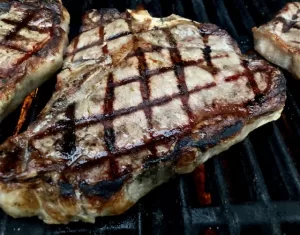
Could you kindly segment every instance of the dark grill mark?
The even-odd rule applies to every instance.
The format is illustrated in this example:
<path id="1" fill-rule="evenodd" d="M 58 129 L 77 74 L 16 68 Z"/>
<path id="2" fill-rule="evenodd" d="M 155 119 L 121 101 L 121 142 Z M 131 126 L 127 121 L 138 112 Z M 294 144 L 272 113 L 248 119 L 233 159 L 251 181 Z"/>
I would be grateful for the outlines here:
<path id="1" fill-rule="evenodd" d="M 202 63 L 206 60 L 200 59 L 198 60 L 186 61 L 182 61 L 178 64 L 180 64 L 182 68 L 184 67 L 193 66 L 198 66 L 205 70 L 208 70 L 208 73 L 212 71 L 207 69 L 207 67 L 205 66 L 201 66 L 201 62 Z M 117 81 L 112 84 L 113 87 L 117 87 L 121 86 L 134 82 L 140 81 L 141 77 L 142 76 L 132 76 L 134 77 L 129 77 L 120 81 Z M 161 74 L 166 72 L 173 71 L 175 66 L 171 66 L 173 67 L 165 67 L 157 69 L 152 70 L 148 70 L 146 74 L 149 77 Z M 213 56 L 212 59 L 223 58 L 225 58 L 229 56 L 227 55 L 216 55 L 218 56 Z M 151 52 L 153 51 L 147 50 L 147 51 L 140 49 L 138 49 L 144 53 L 147 52 Z M 173 51 L 169 54 L 174 53 L 174 52 L 173 48 L 171 48 L 170 51 Z M 138 54 L 135 54 L 130 56 L 138 56 Z M 179 65 L 176 67 L 180 67 Z M 183 72 L 183 68 L 182 70 L 181 68 L 182 72 Z"/>
<path id="2" fill-rule="evenodd" d="M 66 197 L 70 197 L 76 194 L 75 193 L 75 192 L 73 188 L 72 184 L 66 183 L 64 182 L 60 182 L 59 185 L 60 192 L 61 196 Z"/>
<path id="3" fill-rule="evenodd" d="M 104 115 L 108 117 L 110 117 L 113 113 L 113 105 L 115 97 L 114 90 L 111 86 L 111 85 L 113 82 L 113 74 L 109 74 L 107 81 L 106 92 L 104 100 Z M 114 152 L 115 148 L 115 135 L 112 123 L 112 119 L 110 118 L 108 118 L 104 123 L 104 138 L 107 148 L 108 146 L 108 151 L 113 152 Z"/>
<path id="4" fill-rule="evenodd" d="M 239 78 L 243 76 L 247 76 L 248 74 L 248 72 L 242 72 L 244 73 L 235 74 L 226 78 L 225 79 L 226 82 L 230 82 L 238 80 Z"/>
<path id="5" fill-rule="evenodd" d="M 109 53 L 108 48 L 108 46 L 106 45 L 102 47 L 102 51 L 104 55 L 108 54 Z"/>
<path id="6" fill-rule="evenodd" d="M 28 23 L 31 21 L 34 16 L 34 12 L 30 11 L 26 12 L 26 18 L 19 22 L 18 21 L 19 25 L 18 23 L 15 28 L 14 28 L 5 36 L 5 40 L 10 40 L 16 36 L 20 30 L 24 28 L 25 27 L 27 27 Z"/>
<path id="7" fill-rule="evenodd" d="M 123 32 L 112 36 L 107 39 L 107 41 L 111 41 L 119 38 L 125 36 L 133 34 L 130 32 Z"/>
<path id="8" fill-rule="evenodd" d="M 114 180 L 106 181 L 101 181 L 94 185 L 88 185 L 87 183 L 83 182 L 79 184 L 79 187 L 86 196 L 91 197 L 100 197 L 107 200 L 111 197 L 116 193 L 120 191 L 124 183 L 127 178 L 126 174 L 125 176 L 119 178 Z"/>
<path id="9" fill-rule="evenodd" d="M 212 52 L 210 46 L 206 46 L 203 50 L 204 57 L 206 62 L 208 63 L 206 64 L 210 67 L 214 67 L 213 66 L 210 53 Z"/>
<path id="10" fill-rule="evenodd" d="M 94 166 L 99 163 L 102 163 L 105 159 L 109 159 L 112 157 L 117 158 L 121 156 L 132 154 L 133 154 L 139 151 L 147 149 L 154 155 L 148 156 L 148 159 L 159 159 L 157 156 L 157 152 L 155 147 L 159 144 L 167 144 L 170 139 L 173 138 L 177 138 L 179 139 L 184 136 L 189 134 L 191 130 L 189 126 L 190 125 L 184 126 L 179 129 L 176 129 L 179 131 L 170 130 L 170 138 L 168 138 L 164 136 L 156 136 L 152 138 L 150 142 L 144 145 L 135 146 L 129 149 L 128 148 L 118 149 L 114 154 L 114 155 L 111 154 L 106 157 L 100 158 L 101 159 L 93 158 L 87 162 L 78 166 L 74 168 L 75 170 L 80 169 L 87 169 Z M 155 149 L 153 153 L 152 152 L 152 148 L 154 147 Z"/>
<path id="11" fill-rule="evenodd" d="M 207 34 L 201 33 L 201 35 L 203 38 L 203 42 L 205 46 L 203 50 L 203 52 L 204 58 L 206 62 L 208 67 L 212 70 L 209 72 L 213 74 L 211 75 L 214 75 L 218 73 L 218 69 L 216 68 L 215 67 L 213 63 L 212 64 L 211 48 L 208 44 L 209 35 Z M 219 57 L 221 56 L 217 57 L 215 58 L 221 58 Z"/>
<path id="12" fill-rule="evenodd" d="M 114 152 L 115 150 L 115 145 L 114 147 L 115 139 L 115 135 L 114 130 L 111 123 L 108 123 L 109 121 L 107 121 L 108 124 L 104 125 L 108 128 L 105 128 L 104 133 L 104 140 L 107 147 L 107 150 L 110 152 Z"/>
<path id="13" fill-rule="evenodd" d="M 66 111 L 67 122 L 65 124 L 64 129 L 64 133 L 62 141 L 63 141 L 62 146 L 63 154 L 68 157 L 74 153 L 76 148 L 76 144 L 75 125 L 75 104 L 70 104 L 72 105 L 69 105 Z"/>
<path id="14" fill-rule="evenodd" d="M 85 46 L 79 48 L 75 47 L 77 48 L 74 47 L 73 51 L 66 54 L 66 56 L 73 56 L 79 52 L 80 52 L 87 49 L 91 48 L 95 46 L 101 46 L 103 44 L 104 40 L 103 38 L 102 39 L 100 38 L 99 40 L 95 42 Z M 128 32 L 127 32 L 112 36 L 105 40 L 106 42 L 112 41 L 124 36 L 132 34 Z M 103 27 L 99 27 L 99 35 L 101 35 L 103 36 L 104 32 L 103 31 Z M 76 40 L 79 40 L 79 37 L 77 37 Z"/>
<path id="15" fill-rule="evenodd" d="M 194 120 L 194 118 L 191 109 L 189 105 L 189 94 L 185 79 L 184 67 L 182 59 L 179 51 L 177 47 L 177 43 L 170 30 L 169 29 L 165 29 L 164 31 L 167 36 L 169 42 L 170 42 L 171 46 L 174 46 L 173 50 L 170 50 L 170 54 L 172 62 L 174 66 L 175 74 L 177 78 L 178 87 L 182 96 L 181 97 L 180 96 L 183 107 L 189 118 L 189 126 Z"/>
<path id="16" fill-rule="evenodd" d="M 153 163 L 157 163 L 161 161 L 167 161 L 170 159 L 174 160 L 174 157 L 178 157 L 178 155 L 182 149 L 188 145 L 198 148 L 204 152 L 209 148 L 215 146 L 223 140 L 232 137 L 238 133 L 243 127 L 243 122 L 239 121 L 231 126 L 226 127 L 221 131 L 212 137 L 208 139 L 203 139 L 199 141 L 194 142 L 187 136 L 191 131 L 189 125 L 183 127 L 177 132 L 172 135 L 173 138 L 177 138 L 179 140 L 175 147 L 173 152 L 169 155 L 165 156 L 162 158 L 156 158 L 150 157 L 146 160 L 145 164 Z M 132 149 L 120 149 L 115 157 L 119 157 L 123 155 L 127 155 L 135 153 L 136 151 L 140 151 L 144 149 L 149 149 L 149 146 L 142 145 L 144 146 L 138 146 Z M 88 162 L 80 166 L 80 169 L 87 169 L 94 166 L 99 163 L 103 161 L 103 159 L 93 159 Z M 167 138 L 163 138 L 160 136 L 156 136 L 158 137 L 154 137 L 151 144 L 155 146 L 158 144 L 165 144 L 170 140 Z M 244 105 L 236 105 L 237 109 L 242 107 Z"/>
<path id="17" fill-rule="evenodd" d="M 297 8 L 299 9 L 299 7 L 297 3 L 298 2 L 295 2 L 291 3 Z"/>
<path id="18" fill-rule="evenodd" d="M 282 30 L 283 33 L 287 33 L 291 28 L 300 29 L 300 26 L 296 25 L 298 23 L 297 19 L 300 17 L 298 16 L 300 13 L 300 9 L 298 9 L 297 13 L 292 16 L 292 20 L 288 20 L 280 16 L 275 18 L 275 22 L 276 21 L 282 22 L 283 25 Z"/>
<path id="19" fill-rule="evenodd" d="M 151 76 L 148 67 L 145 56 L 145 50 L 144 52 L 142 48 L 136 46 L 138 42 L 138 41 L 135 35 L 133 34 L 133 50 L 138 59 L 139 78 L 140 84 L 140 91 L 143 99 L 143 103 L 150 103 L 149 101 L 151 93 L 151 90 L 149 86 L 149 80 Z M 151 137 L 152 138 L 153 123 L 152 122 L 152 111 L 151 107 L 144 106 L 146 107 L 142 108 L 146 117 L 148 129 Z M 155 146 L 150 142 L 146 143 L 145 145 L 152 155 L 148 156 L 151 158 L 157 158 L 157 151 Z M 126 16 L 126 20 L 131 33 L 133 33 L 132 24 L 132 22 L 131 15 L 127 12 Z M 159 74 L 162 71 L 158 71 Z"/>
<path id="20" fill-rule="evenodd" d="M 104 26 L 100 26 L 99 29 L 99 43 L 103 43 L 104 35 Z"/>
<path id="21" fill-rule="evenodd" d="M 139 53 L 138 57 L 137 57 L 139 62 L 138 65 L 140 76 L 140 91 L 142 95 L 143 101 L 144 103 L 149 101 L 150 95 L 149 80 L 149 76 L 147 76 L 148 67 L 146 61 L 144 53 L 138 48 L 137 50 Z M 146 107 L 143 109 L 147 120 L 148 126 L 148 128 L 151 130 L 153 128 L 152 123 L 152 112 L 151 108 L 147 107 Z"/>
<path id="22" fill-rule="evenodd" d="M 114 179 L 119 176 L 118 175 L 119 170 L 114 158 L 115 157 L 111 154 L 115 152 L 115 139 L 116 141 L 115 132 L 113 126 L 112 119 L 109 119 L 103 122 L 104 128 L 104 137 L 105 145 L 109 154 L 111 155 L 109 158 L 110 169 L 109 174 L 110 172 L 110 179 Z M 104 104 L 104 115 L 108 116 L 108 117 L 112 115 L 113 111 L 113 103 L 115 98 L 114 93 L 114 88 L 110 85 L 113 84 L 113 75 L 114 74 L 110 73 L 107 79 L 106 94 L 105 93 Z"/>
<path id="23" fill-rule="evenodd" d="M 115 40 L 121 37 L 131 35 L 134 37 L 135 37 L 136 32 L 133 32 L 132 27 L 131 17 L 129 13 L 127 21 L 127 23 L 130 31 L 121 33 L 114 35 L 113 35 L 105 40 L 106 41 L 108 42 L 111 41 Z M 103 44 L 104 40 L 100 38 L 99 40 L 95 42 L 85 46 L 78 48 L 74 49 L 73 51 L 66 54 L 66 56 L 72 56 L 77 53 L 79 52 L 95 46 L 99 45 L 99 46 Z M 160 31 L 165 29 L 158 28 L 154 28 L 150 30 L 147 30 L 147 32 L 156 31 Z M 155 47 L 157 50 L 164 49 L 164 47 L 156 46 Z M 104 30 L 103 26 L 99 26 L 99 31 L 100 31 Z M 178 48 L 167 48 L 170 50 L 176 49 Z M 142 31 L 138 32 L 140 33 L 144 32 Z M 137 52 L 135 51 L 134 51 L 135 53 Z M 172 29 L 171 27 L 170 30 Z M 143 50 L 145 49 L 140 49 Z M 146 52 L 145 50 L 144 52 Z"/>
<path id="24" fill-rule="evenodd" d="M 261 93 L 255 80 L 253 74 L 249 68 L 248 66 L 249 62 L 245 60 L 243 60 L 242 63 L 242 65 L 246 71 L 245 75 L 247 78 L 250 84 L 255 95 L 257 95 Z M 267 83 L 269 82 L 268 80 Z"/>
<path id="25" fill-rule="evenodd" d="M 295 25 L 292 26 L 292 28 L 296 29 L 300 29 L 300 26 L 295 24 Z"/>
<path id="26" fill-rule="evenodd" d="M 164 96 L 164 97 L 153 100 L 150 102 L 144 102 L 137 106 L 129 108 L 126 108 L 114 111 L 113 113 L 109 115 L 103 114 L 99 115 L 91 116 L 87 118 L 79 119 L 75 120 L 75 124 L 76 128 L 83 128 L 83 127 L 99 123 L 100 122 L 104 122 L 108 120 L 110 121 L 116 118 L 121 116 L 128 115 L 139 110 L 143 110 L 146 108 L 163 105 L 169 102 L 174 99 L 179 98 L 182 96 L 180 93 L 179 93 L 169 96 Z M 65 126 L 60 123 L 57 123 L 57 124 L 53 126 L 42 132 L 35 135 L 35 139 L 37 139 L 42 138 L 46 136 L 55 134 L 60 132 L 64 130 Z M 197 87 L 188 93 L 193 94 L 205 89 L 208 89 L 216 86 L 216 83 L 211 83 L 201 87 Z"/>
<path id="27" fill-rule="evenodd" d="M 28 53 L 28 51 L 24 50 L 18 46 L 14 45 L 8 41 L 0 41 L 0 46 L 6 47 L 10 49 L 20 51 L 18 52 Z"/>
<path id="28" fill-rule="evenodd" d="M 40 33 L 44 33 L 49 31 L 52 27 L 46 27 L 40 28 L 36 26 L 32 26 L 27 24 L 22 28 L 25 28 L 31 31 L 35 31 Z M 4 23 L 16 26 L 17 26 L 21 23 L 19 21 L 15 21 L 8 19 L 2 19 L 1 21 L 5 22 Z M 32 18 L 34 17 L 34 13 L 32 17 Z M 29 19 L 28 24 L 30 21 Z"/>

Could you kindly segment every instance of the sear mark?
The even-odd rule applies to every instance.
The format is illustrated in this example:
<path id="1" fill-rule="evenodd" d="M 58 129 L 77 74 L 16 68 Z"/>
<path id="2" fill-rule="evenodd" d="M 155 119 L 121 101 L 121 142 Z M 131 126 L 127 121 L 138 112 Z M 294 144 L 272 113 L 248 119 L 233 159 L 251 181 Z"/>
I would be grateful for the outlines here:
<path id="1" fill-rule="evenodd" d="M 75 192 L 72 185 L 68 183 L 64 182 L 60 182 L 59 185 L 60 192 L 61 196 L 66 197 L 70 197 L 76 194 L 75 193 Z"/>
<path id="2" fill-rule="evenodd" d="M 128 177 L 128 175 L 126 175 L 124 176 L 119 178 L 115 180 L 101 181 L 94 185 L 88 185 L 87 183 L 83 182 L 80 183 L 79 187 L 86 196 L 91 197 L 95 197 L 93 196 L 100 197 L 106 200 L 110 199 L 113 195 L 120 191 L 125 181 Z"/>

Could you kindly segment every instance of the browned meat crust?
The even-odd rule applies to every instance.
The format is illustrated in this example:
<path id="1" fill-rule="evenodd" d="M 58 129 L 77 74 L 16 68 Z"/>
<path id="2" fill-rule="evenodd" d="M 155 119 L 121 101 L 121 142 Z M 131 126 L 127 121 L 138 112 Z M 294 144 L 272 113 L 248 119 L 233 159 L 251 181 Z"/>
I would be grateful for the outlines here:
<path id="1" fill-rule="evenodd" d="M 252 59 L 242 55 L 236 44 L 228 34 L 214 25 L 196 23 L 174 15 L 161 19 L 152 18 L 146 11 L 130 11 L 120 14 L 115 12 L 113 17 L 106 17 L 106 12 L 91 11 L 84 17 L 83 33 L 72 41 L 68 49 L 63 72 L 59 73 L 57 90 L 39 117 L 38 121 L 31 126 L 27 132 L 9 139 L 0 147 L 0 205 L 9 214 L 16 217 L 37 215 L 47 223 L 64 223 L 81 220 L 93 223 L 97 216 L 120 214 L 129 208 L 148 192 L 177 173 L 188 173 L 200 164 L 245 138 L 252 130 L 279 117 L 285 102 L 285 79 L 278 70 L 262 60 Z"/>

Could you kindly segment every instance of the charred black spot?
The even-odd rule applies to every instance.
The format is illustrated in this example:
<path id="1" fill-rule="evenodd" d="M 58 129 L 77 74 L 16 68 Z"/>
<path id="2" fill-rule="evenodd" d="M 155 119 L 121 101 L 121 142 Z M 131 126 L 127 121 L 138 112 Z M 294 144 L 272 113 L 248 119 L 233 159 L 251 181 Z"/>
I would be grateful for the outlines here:
<path id="1" fill-rule="evenodd" d="M 235 135 L 239 132 L 240 132 L 243 127 L 243 123 L 240 121 L 231 126 L 225 128 L 225 129 L 221 134 L 219 138 L 219 140 L 226 139 Z"/>
<path id="2" fill-rule="evenodd" d="M 131 32 L 123 32 L 112 36 L 107 39 L 108 41 L 111 40 L 117 39 L 117 38 L 125 36 L 132 34 Z"/>
<path id="3" fill-rule="evenodd" d="M 161 162 L 173 161 L 177 159 L 177 158 L 183 150 L 184 148 L 189 146 L 192 144 L 192 140 L 191 137 L 185 137 L 178 141 L 174 148 L 173 152 L 163 157 L 159 158 L 152 158 L 150 157 L 144 162 L 143 167 L 146 168 L 150 168 L 156 165 Z"/>
<path id="4" fill-rule="evenodd" d="M 230 126 L 226 127 L 221 131 L 213 136 L 214 137 L 204 139 L 197 141 L 193 141 L 190 137 L 186 137 L 179 141 L 176 145 L 173 152 L 170 154 L 165 156 L 165 157 L 153 159 L 154 158 L 150 158 L 143 164 L 144 168 L 149 168 L 154 166 L 161 162 L 172 161 L 177 160 L 178 156 L 183 152 L 184 152 L 184 148 L 191 146 L 194 147 L 198 148 L 203 152 L 207 151 L 210 148 L 215 146 L 221 142 L 221 141 L 229 138 L 234 136 L 238 133 L 240 132 L 243 127 L 243 122 L 239 121 L 234 124 Z"/>
<path id="5" fill-rule="evenodd" d="M 100 197 L 107 200 L 111 197 L 116 193 L 119 192 L 123 185 L 125 181 L 128 177 L 128 175 L 126 175 L 124 176 L 119 178 L 115 180 L 107 181 L 101 181 L 94 185 L 90 185 L 84 182 L 81 182 L 79 186 L 82 191 L 86 196 L 91 197 L 95 196 Z"/>
<path id="6" fill-rule="evenodd" d="M 243 125 L 244 124 L 240 121 L 239 121 L 231 126 L 225 127 L 223 131 L 214 135 L 213 137 L 209 139 L 205 139 L 198 142 L 197 143 L 198 147 L 204 152 L 205 151 L 209 148 L 213 147 L 220 143 L 221 141 L 229 138 L 237 134 L 242 129 Z"/>
<path id="7" fill-rule="evenodd" d="M 75 193 L 75 192 L 72 185 L 68 183 L 62 182 L 59 183 L 60 192 L 61 196 L 68 197 L 70 197 L 74 195 Z"/>
<path id="8" fill-rule="evenodd" d="M 183 148 L 188 146 L 192 143 L 192 139 L 190 137 L 187 137 L 183 138 L 177 143 L 175 147 L 175 151 L 179 151 L 183 149 Z"/>
<path id="9" fill-rule="evenodd" d="M 63 139 L 63 143 L 62 145 L 64 154 L 68 155 L 72 154 L 75 150 L 75 143 L 76 139 L 75 130 L 75 105 L 73 104 L 69 106 L 68 107 L 66 111 L 66 117 L 68 118 L 68 122 L 65 126 L 64 134 Z"/>
<path id="10" fill-rule="evenodd" d="M 210 53 L 212 52 L 210 46 L 206 46 L 203 50 L 204 57 L 208 65 L 211 65 L 212 61 L 211 63 L 211 54 Z"/>
<path id="11" fill-rule="evenodd" d="M 2 158 L 0 164 L 0 173 L 3 179 L 11 177 L 15 172 L 16 174 L 16 169 L 18 165 L 21 160 L 20 157 L 22 156 L 23 152 L 22 148 L 21 148 L 18 146 L 14 147 L 13 146 L 10 150 L 2 151 L 0 153 L 0 155 L 2 155 L 4 151 L 5 157 L 6 158 Z"/>
<path id="12" fill-rule="evenodd" d="M 144 168 L 151 168 L 151 167 L 156 165 L 162 161 L 162 158 L 154 158 L 151 156 L 152 157 L 148 157 L 143 165 Z"/>
<path id="13" fill-rule="evenodd" d="M 225 129 L 221 132 L 216 134 L 211 138 L 207 139 L 203 139 L 195 143 L 194 147 L 198 147 L 202 152 L 204 152 L 208 149 L 215 146 L 221 142 L 221 141 L 229 138 L 237 134 L 243 127 L 243 123 L 240 121 L 238 121 L 238 122 L 230 126 L 223 128 Z"/>
<path id="14" fill-rule="evenodd" d="M 257 105 L 261 106 L 263 104 L 265 97 L 263 94 L 258 94 L 256 95 L 255 95 L 254 99 L 246 103 L 246 106 L 249 107 Z"/>
<path id="15" fill-rule="evenodd" d="M 255 100 L 259 105 L 263 105 L 262 104 L 264 100 L 264 95 L 262 94 L 257 94 L 254 99 L 255 99 Z"/>
<path id="16" fill-rule="evenodd" d="M 115 140 L 115 133 L 113 128 L 108 128 L 104 130 L 104 137 L 105 143 L 109 151 L 113 152 L 115 148 L 114 146 Z"/>
<path id="17" fill-rule="evenodd" d="M 207 150 L 207 149 L 216 145 L 219 143 L 219 139 L 203 139 L 205 140 L 198 141 L 194 146 L 198 148 L 203 152 Z"/>
<path id="18" fill-rule="evenodd" d="M 104 104 L 104 111 L 105 115 L 110 116 L 113 112 L 113 104 L 115 97 L 114 90 L 112 86 L 111 86 L 113 83 L 113 74 L 111 73 L 108 78 L 107 80 L 106 95 L 105 93 Z M 114 152 L 115 148 L 115 139 L 116 141 L 115 135 L 115 131 L 113 127 L 112 122 L 113 121 L 109 120 L 105 122 L 104 123 L 104 139 L 106 146 L 107 150 L 110 152 Z"/>

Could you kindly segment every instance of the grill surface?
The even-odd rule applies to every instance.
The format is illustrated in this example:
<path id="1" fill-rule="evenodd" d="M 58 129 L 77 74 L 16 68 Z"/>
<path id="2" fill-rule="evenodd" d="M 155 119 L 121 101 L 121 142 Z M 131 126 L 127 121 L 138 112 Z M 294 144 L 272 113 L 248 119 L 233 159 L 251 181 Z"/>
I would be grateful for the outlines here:
<path id="1" fill-rule="evenodd" d="M 150 193 L 125 214 L 114 217 L 98 218 L 96 224 L 77 223 L 60 226 L 44 224 L 36 218 L 22 219 L 12 219 L 0 211 L 0 234 L 137 234 L 205 234 L 209 235 L 222 234 L 299 234 L 300 228 L 300 149 L 299 145 L 300 137 L 300 97 L 299 92 L 300 82 L 293 79 L 290 74 L 284 73 L 287 79 L 288 91 L 287 103 L 281 119 L 274 123 L 269 124 L 255 131 L 243 142 L 233 147 L 226 152 L 210 160 L 192 174 L 178 177 Z M 166 16 L 173 13 L 202 22 L 212 22 L 227 30 L 238 42 L 244 53 L 253 53 L 252 27 L 264 23 L 272 18 L 278 10 L 282 8 L 287 1 L 283 0 L 181 0 L 147 0 L 143 1 L 135 0 L 118 1 L 114 0 L 98 1 L 94 0 L 77 0 L 76 4 L 71 0 L 65 0 L 64 3 L 72 16 L 70 38 L 77 36 L 81 22 L 81 17 L 86 10 L 94 8 L 115 7 L 122 11 L 128 8 L 134 8 L 141 3 L 154 16 Z M 0 124 L 0 141 L 3 142 L 8 136 L 26 129 L 29 123 L 33 121 L 51 96 L 55 85 L 54 78 L 31 94 L 24 103 L 22 112 L 21 107 Z M 23 123 L 21 116 L 25 117 Z"/>

